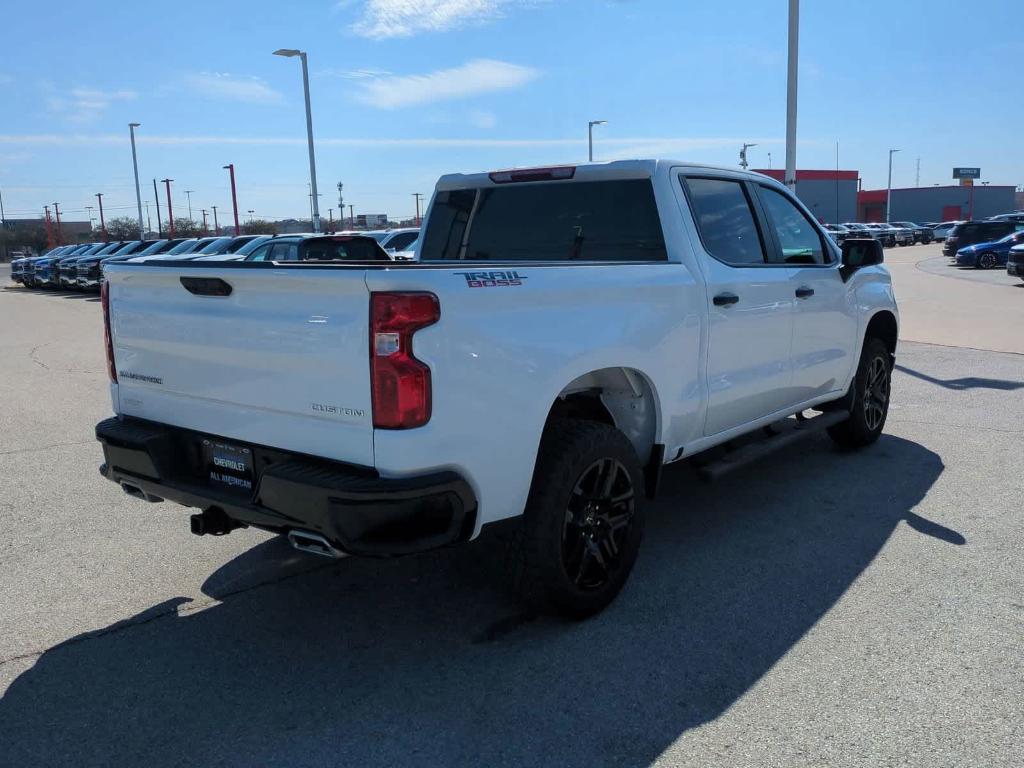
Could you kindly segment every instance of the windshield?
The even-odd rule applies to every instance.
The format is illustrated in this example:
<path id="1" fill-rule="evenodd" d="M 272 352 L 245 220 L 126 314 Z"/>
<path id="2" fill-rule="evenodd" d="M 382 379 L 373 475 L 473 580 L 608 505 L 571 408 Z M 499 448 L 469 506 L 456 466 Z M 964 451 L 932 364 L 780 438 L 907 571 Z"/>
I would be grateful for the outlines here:
<path id="1" fill-rule="evenodd" d="M 224 237 L 215 239 L 197 247 L 193 253 L 201 253 L 205 255 L 215 255 L 225 252 L 227 248 L 231 243 L 234 238 L 228 237 Z"/>
<path id="2" fill-rule="evenodd" d="M 189 239 L 181 242 L 177 245 L 165 252 L 168 255 L 177 255 L 190 253 L 193 249 L 197 247 L 199 241 L 194 239 Z"/>
<path id="3" fill-rule="evenodd" d="M 165 239 L 161 239 L 154 242 L 147 247 L 137 253 L 138 256 L 150 255 L 159 252 L 169 241 Z"/>
<path id="4" fill-rule="evenodd" d="M 259 236 L 246 243 L 240 248 L 234 251 L 235 255 L 240 256 L 247 256 L 258 247 L 273 238 L 270 236 Z"/>

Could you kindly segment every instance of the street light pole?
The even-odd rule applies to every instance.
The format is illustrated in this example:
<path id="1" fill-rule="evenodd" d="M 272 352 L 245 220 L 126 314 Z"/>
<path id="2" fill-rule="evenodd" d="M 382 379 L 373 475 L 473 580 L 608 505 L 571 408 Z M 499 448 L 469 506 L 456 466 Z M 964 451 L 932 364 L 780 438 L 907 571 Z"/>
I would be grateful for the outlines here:
<path id="1" fill-rule="evenodd" d="M 248 212 L 250 218 L 249 219 L 249 224 L 251 225 L 253 221 L 253 217 L 254 211 L 253 209 L 249 209 Z"/>
<path id="2" fill-rule="evenodd" d="M 165 184 L 166 188 L 168 212 L 169 234 L 170 239 L 173 239 L 175 233 L 173 217 L 172 202 L 170 189 L 170 185 L 173 180 L 174 179 L 166 178 L 161 181 Z"/>
<path id="3" fill-rule="evenodd" d="M 204 235 L 208 234 L 207 219 L 207 213 L 206 209 L 200 209 L 203 217 L 203 231 Z"/>
<path id="4" fill-rule="evenodd" d="M 796 189 L 796 147 L 797 113 L 798 53 L 799 41 L 799 0 L 789 0 L 788 52 L 787 91 L 786 147 L 785 173 L 784 178 L 786 186 L 795 194 Z"/>
<path id="5" fill-rule="evenodd" d="M 593 126 L 598 125 L 606 124 L 608 120 L 593 120 L 588 122 L 588 158 L 589 162 L 593 162 L 594 158 L 593 151 Z"/>
<path id="6" fill-rule="evenodd" d="M 90 227 L 92 230 L 93 226 L 94 219 L 92 214 L 93 206 L 87 205 L 85 207 L 88 213 L 89 219 Z"/>
<path id="7" fill-rule="evenodd" d="M 296 49 L 279 49 L 273 53 L 280 56 L 289 57 L 297 56 L 301 59 L 306 116 L 307 134 L 310 172 L 311 196 L 313 209 L 312 226 L 314 232 L 320 232 L 320 222 L 316 175 L 315 159 L 308 71 L 307 53 Z"/>
<path id="8" fill-rule="evenodd" d="M 96 193 L 96 197 L 99 203 L 99 212 L 101 227 L 101 231 L 104 242 L 108 242 L 108 235 L 105 228 L 105 224 L 102 201 L 103 193 Z"/>
<path id="9" fill-rule="evenodd" d="M 191 200 L 190 196 L 193 190 L 184 190 L 187 197 L 187 204 L 190 223 L 193 219 L 191 204 Z"/>
<path id="10" fill-rule="evenodd" d="M 891 204 L 891 193 L 892 171 L 892 162 L 893 154 L 900 151 L 900 149 L 889 149 L 888 176 L 886 202 L 886 222 L 890 222 Z"/>
<path id="11" fill-rule="evenodd" d="M 54 206 L 56 221 L 56 233 L 58 245 L 63 244 L 62 239 L 62 233 L 60 217 L 59 206 L 58 202 L 54 202 Z"/>
<path id="12" fill-rule="evenodd" d="M 219 226 L 217 214 L 217 208 L 216 204 L 211 206 L 212 210 L 214 219 L 214 232 L 216 236 L 220 234 L 219 230 Z"/>
<path id="13" fill-rule="evenodd" d="M 415 199 L 416 205 L 416 218 L 415 216 L 416 225 L 420 226 L 421 222 L 420 213 L 420 200 L 423 196 L 422 193 L 412 193 Z"/>
<path id="14" fill-rule="evenodd" d="M 162 238 L 163 234 L 161 216 L 159 201 L 159 196 L 156 179 L 154 177 L 153 181 L 154 197 L 158 221 L 158 237 Z"/>
<path id="15" fill-rule="evenodd" d="M 139 180 L 134 129 L 141 126 L 139 123 L 129 123 L 131 142 L 135 184 L 137 200 L 138 216 L 138 221 L 140 232 L 140 239 L 144 239 L 143 232 L 142 204 Z"/>
<path id="16" fill-rule="evenodd" d="M 354 220 L 354 205 L 350 203 L 349 207 L 350 215 L 350 229 L 355 229 Z"/>
<path id="17" fill-rule="evenodd" d="M 235 180 L 234 167 L 233 163 L 226 165 L 222 168 L 229 170 L 233 208 L 234 215 L 235 235 L 236 237 L 240 235 L 240 231 Z"/>

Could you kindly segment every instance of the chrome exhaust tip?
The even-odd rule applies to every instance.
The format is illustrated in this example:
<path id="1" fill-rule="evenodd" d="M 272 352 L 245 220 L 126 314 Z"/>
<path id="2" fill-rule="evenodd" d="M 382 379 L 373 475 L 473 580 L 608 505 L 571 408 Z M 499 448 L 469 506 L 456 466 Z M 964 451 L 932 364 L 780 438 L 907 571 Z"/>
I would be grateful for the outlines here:
<path id="1" fill-rule="evenodd" d="M 321 534 L 300 530 L 290 530 L 287 535 L 288 541 L 294 549 L 304 552 L 334 559 L 344 557 L 345 553 L 335 547 L 325 538 Z"/>

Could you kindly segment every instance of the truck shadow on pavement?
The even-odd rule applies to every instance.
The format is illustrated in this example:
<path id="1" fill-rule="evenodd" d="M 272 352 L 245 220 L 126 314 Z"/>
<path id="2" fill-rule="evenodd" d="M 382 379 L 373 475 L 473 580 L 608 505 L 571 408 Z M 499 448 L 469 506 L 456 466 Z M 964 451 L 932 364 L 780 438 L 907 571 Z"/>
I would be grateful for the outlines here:
<path id="1" fill-rule="evenodd" d="M 347 560 L 323 564 L 291 551 L 280 538 L 270 539 L 209 576 L 202 591 L 215 599 L 201 605 L 176 597 L 129 620 L 48 649 L 10 687 L 0 703 L 0 744 L 9 765 L 354 765 L 647 765 L 688 730 L 719 717 L 789 651 L 867 568 L 902 521 L 940 546 L 964 544 L 962 535 L 912 512 L 945 468 L 937 455 L 912 441 L 886 436 L 863 453 L 839 454 L 823 437 L 808 440 L 710 486 L 699 484 L 685 465 L 667 470 L 661 499 L 649 508 L 646 538 L 636 570 L 621 597 L 603 614 L 582 624 L 525 615 L 485 567 L 494 559 L 490 536 L 469 546 L 391 561 Z M 908 582 L 916 576 L 913 562 L 906 562 Z"/>
<path id="2" fill-rule="evenodd" d="M 1007 391 L 1011 391 L 1024 388 L 1024 382 L 1018 381 L 977 377 L 967 377 L 946 380 L 937 378 L 900 364 L 896 364 L 895 369 L 926 382 L 951 390 L 988 389 Z"/>

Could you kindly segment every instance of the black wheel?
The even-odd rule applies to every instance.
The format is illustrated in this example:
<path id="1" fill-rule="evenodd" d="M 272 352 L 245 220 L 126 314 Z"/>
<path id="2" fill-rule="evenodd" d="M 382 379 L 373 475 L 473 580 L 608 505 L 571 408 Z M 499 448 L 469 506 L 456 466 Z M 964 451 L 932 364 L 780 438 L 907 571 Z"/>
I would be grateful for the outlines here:
<path id="1" fill-rule="evenodd" d="M 892 356 L 884 343 L 876 338 L 867 338 L 865 342 L 858 368 L 852 384 L 849 419 L 829 428 L 828 433 L 837 444 L 845 448 L 857 448 L 866 446 L 876 441 L 882 432 L 888 412 L 891 387 Z"/>
<path id="2" fill-rule="evenodd" d="M 602 423 L 567 419 L 549 423 L 543 438 L 525 512 L 510 541 L 507 565 L 513 588 L 535 609 L 581 619 L 601 611 L 617 596 L 633 567 L 643 534 L 643 483 L 641 465 L 630 441 L 618 430 Z"/>
<path id="3" fill-rule="evenodd" d="M 985 252 L 978 255 L 976 262 L 976 267 L 980 269 L 991 269 L 997 266 L 997 259 L 994 253 L 989 252 Z"/>

